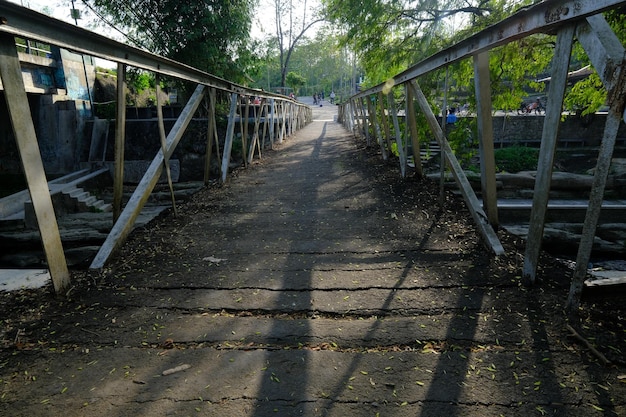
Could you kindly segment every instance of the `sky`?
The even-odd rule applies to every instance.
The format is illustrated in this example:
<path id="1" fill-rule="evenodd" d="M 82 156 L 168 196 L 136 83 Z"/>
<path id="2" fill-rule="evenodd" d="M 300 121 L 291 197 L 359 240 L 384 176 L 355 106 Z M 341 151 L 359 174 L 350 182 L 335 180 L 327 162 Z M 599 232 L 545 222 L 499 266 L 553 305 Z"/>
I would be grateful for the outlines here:
<path id="1" fill-rule="evenodd" d="M 252 24 L 251 36 L 255 39 L 262 39 L 275 34 L 275 0 L 259 0 L 259 4 L 254 14 L 254 18 Z M 75 22 L 71 15 L 71 0 L 8 0 L 8 1 L 34 10 L 42 13 L 46 10 L 51 10 L 54 18 L 70 23 L 74 24 Z M 75 0 L 75 7 L 81 11 L 84 18 L 77 21 L 78 25 L 86 29 L 94 31 L 89 24 L 90 19 L 95 16 L 83 4 L 81 0 Z M 319 5 L 320 0 L 291 0 L 294 9 L 299 9 L 298 15 L 300 17 L 305 3 L 309 8 Z M 97 32 L 121 42 L 125 41 L 124 37 L 113 29 L 109 31 L 99 28 Z M 116 64 L 97 59 L 97 64 L 101 66 L 114 68 Z M 306 15 L 310 17 L 310 12 Z"/>
<path id="2" fill-rule="evenodd" d="M 259 0 L 259 5 L 254 14 L 255 16 L 252 22 L 252 27 L 251 36 L 256 39 L 261 39 L 267 36 L 272 36 L 275 32 L 274 21 L 274 0 Z M 71 0 L 7 0 L 10 2 L 30 8 L 39 12 L 43 12 L 45 8 L 52 9 L 52 17 L 70 23 L 75 23 L 70 14 L 71 4 Z M 306 3 L 308 7 L 319 5 L 319 0 L 291 0 L 295 8 L 300 8 Z M 75 0 L 75 8 L 82 10 L 85 16 L 92 14 L 85 8 L 81 0 Z M 87 19 L 78 20 L 78 24 L 89 29 Z M 111 36 L 117 39 L 122 38 L 112 31 Z"/>

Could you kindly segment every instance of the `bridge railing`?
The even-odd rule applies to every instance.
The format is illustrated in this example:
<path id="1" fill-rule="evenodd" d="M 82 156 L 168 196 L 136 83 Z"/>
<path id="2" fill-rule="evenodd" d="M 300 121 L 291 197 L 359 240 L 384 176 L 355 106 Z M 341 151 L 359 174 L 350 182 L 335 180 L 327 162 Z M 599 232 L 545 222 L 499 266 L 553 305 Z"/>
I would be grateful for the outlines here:
<path id="1" fill-rule="evenodd" d="M 594 183 L 588 206 L 568 303 L 569 311 L 575 312 L 578 306 L 600 211 L 609 168 L 619 126 L 624 114 L 626 94 L 624 47 L 600 13 L 625 6 L 626 0 L 547 0 L 522 10 L 508 18 L 416 64 L 384 83 L 354 95 L 342 105 L 338 117 L 349 130 L 380 147 L 384 159 L 392 150 L 391 140 L 396 140 L 401 176 L 406 174 L 407 156 L 398 122 L 398 109 L 394 97 L 394 90 L 402 89 L 406 104 L 406 142 L 411 142 L 417 174 L 421 173 L 421 162 L 414 106 L 416 102 L 442 151 L 442 163 L 449 166 L 475 222 L 488 247 L 497 255 L 504 251 L 494 230 L 498 225 L 498 216 L 489 63 L 490 50 L 497 47 L 537 33 L 556 34 L 556 45 L 551 65 L 552 75 L 549 87 L 528 236 L 526 245 L 522 275 L 527 285 L 535 282 L 552 175 L 552 163 L 556 149 L 557 138 L 574 36 L 582 46 L 599 75 L 608 93 L 609 109 L 594 176 Z M 482 203 L 478 200 L 448 142 L 444 132 L 419 85 L 420 77 L 464 59 L 473 59 L 477 113 L 482 194 Z"/>
<path id="2" fill-rule="evenodd" d="M 312 121 L 312 109 L 285 96 L 248 88 L 172 60 L 115 41 L 106 37 L 5 1 L 0 0 L 0 78 L 24 172 L 30 193 L 51 277 L 56 293 L 63 293 L 69 287 L 70 277 L 53 208 L 20 66 L 15 38 L 26 39 L 60 47 L 78 53 L 111 61 L 117 64 L 117 94 L 114 175 L 113 227 L 90 267 L 98 270 L 123 243 L 165 168 L 173 198 L 173 192 L 168 162 L 187 127 L 203 102 L 208 110 L 207 154 L 205 160 L 205 182 L 207 182 L 212 148 L 218 141 L 216 125 L 216 95 L 218 91 L 230 96 L 230 108 L 226 135 L 221 153 L 221 182 L 226 183 L 236 123 L 245 120 L 254 124 L 251 143 L 246 144 L 247 130 L 244 135 L 244 150 L 248 151 L 245 163 L 251 162 L 256 153 L 259 158 L 266 133 L 272 141 L 280 141 Z M 161 102 L 157 104 L 157 116 L 160 134 L 161 147 L 126 205 L 122 210 L 125 122 L 125 74 L 128 66 L 152 72 L 158 77 L 167 77 L 196 84 L 196 88 L 169 133 L 165 135 Z M 248 97 L 258 97 L 260 110 L 251 115 Z M 249 123 L 244 123 L 243 130 L 249 129 Z"/>

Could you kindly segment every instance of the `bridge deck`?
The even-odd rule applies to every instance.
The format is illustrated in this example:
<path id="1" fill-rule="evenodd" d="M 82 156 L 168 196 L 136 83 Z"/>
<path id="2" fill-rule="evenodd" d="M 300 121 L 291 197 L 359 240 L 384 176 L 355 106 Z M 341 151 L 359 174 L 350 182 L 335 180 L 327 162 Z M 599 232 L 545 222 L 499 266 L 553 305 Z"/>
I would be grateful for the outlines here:
<path id="1" fill-rule="evenodd" d="M 21 340 L 38 352 L 16 350 L 0 370 L 4 402 L 10 402 L 13 415 L 35 416 L 56 410 L 66 415 L 117 416 L 193 415 L 220 416 L 471 416 L 530 415 L 589 416 L 626 413 L 626 385 L 617 381 L 618 368 L 605 369 L 566 336 L 561 310 L 568 291 L 567 270 L 546 260 L 541 269 L 546 281 L 540 290 L 526 290 L 519 283 L 520 255 L 514 239 L 501 235 L 507 254 L 496 259 L 483 247 L 461 202 L 451 195 L 443 209 L 436 206 L 438 187 L 415 181 L 399 181 L 397 170 L 363 147 L 333 119 L 333 107 L 316 108 L 316 120 L 259 163 L 233 177 L 223 188 L 203 190 L 178 208 L 179 218 L 166 217 L 132 236 L 95 285 L 76 288 L 67 300 L 57 300 L 40 312 L 45 324 L 26 327 Z M 618 315 L 594 317 L 604 337 Z M 609 343 L 617 350 L 625 347 L 620 330 Z M 37 378 L 14 378 L 25 372 Z M 609 350 L 619 362 L 624 356 Z"/>

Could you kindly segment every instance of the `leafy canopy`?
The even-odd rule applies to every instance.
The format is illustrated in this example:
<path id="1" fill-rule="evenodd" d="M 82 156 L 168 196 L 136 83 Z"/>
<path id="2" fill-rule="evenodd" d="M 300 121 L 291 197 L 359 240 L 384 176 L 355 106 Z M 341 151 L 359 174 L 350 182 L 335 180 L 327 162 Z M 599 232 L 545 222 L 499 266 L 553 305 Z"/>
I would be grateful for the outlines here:
<path id="1" fill-rule="evenodd" d="M 82 0 L 91 8 L 104 16 L 116 26 L 121 26 L 126 32 L 128 39 L 140 47 L 232 81 L 243 81 L 248 67 L 253 63 L 253 56 L 251 52 L 250 31 L 252 14 L 256 0 L 197 0 L 192 2 L 176 0 Z"/>

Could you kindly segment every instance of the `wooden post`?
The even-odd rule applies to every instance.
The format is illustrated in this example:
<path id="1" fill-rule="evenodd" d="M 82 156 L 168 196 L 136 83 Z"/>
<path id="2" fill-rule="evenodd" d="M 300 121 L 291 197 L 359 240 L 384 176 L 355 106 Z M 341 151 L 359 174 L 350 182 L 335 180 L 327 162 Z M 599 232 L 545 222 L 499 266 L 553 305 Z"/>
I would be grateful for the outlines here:
<path id="1" fill-rule="evenodd" d="M 391 153 L 392 148 L 391 145 L 391 136 L 389 123 L 387 114 L 384 103 L 384 97 L 382 92 L 378 92 L 378 99 L 380 110 L 383 128 L 383 134 L 384 132 L 386 146 L 388 153 Z"/>
<path id="2" fill-rule="evenodd" d="M 241 97 L 246 100 L 245 104 L 243 114 L 241 114 L 240 118 L 242 125 L 242 155 L 245 168 L 248 164 L 247 157 L 247 144 L 249 125 L 248 126 L 249 110 L 249 97 L 245 96 Z"/>
<path id="3" fill-rule="evenodd" d="M 215 114 L 216 106 L 216 89 L 211 87 L 207 95 L 209 103 L 207 111 L 208 122 L 207 127 L 207 138 L 205 158 L 204 183 L 205 185 L 209 185 L 210 168 L 213 151 L 213 142 L 215 141 L 218 158 L 220 154 L 219 147 L 219 143 L 217 135 Z"/>
<path id="4" fill-rule="evenodd" d="M 537 267 L 541 246 L 550 188 L 553 162 L 557 141 L 558 130 L 560 123 L 562 105 L 564 96 L 573 41 L 574 25 L 567 25 L 559 30 L 554 54 L 552 62 L 552 77 L 550 83 L 543 128 L 531 213 L 522 274 L 522 280 L 525 285 L 531 285 L 535 283 Z"/>
<path id="5" fill-rule="evenodd" d="M 365 107 L 363 104 L 363 97 L 359 97 L 357 100 L 357 106 L 359 110 L 359 120 L 361 123 L 361 130 L 365 138 L 365 142 L 366 146 L 369 146 L 371 142 L 370 135 L 369 122 L 368 118 L 366 114 Z"/>
<path id="6" fill-rule="evenodd" d="M 400 170 L 402 179 L 406 177 L 406 155 L 405 153 L 398 121 L 397 110 L 393 93 L 391 90 L 387 95 L 389 109 L 394 127 L 397 149 L 399 156 Z"/>
<path id="7" fill-rule="evenodd" d="M 579 24 L 576 32 L 577 38 L 587 53 L 593 65 L 596 69 L 606 89 L 610 108 L 608 113 L 593 180 L 588 208 L 583 226 L 581 241 L 578 248 L 577 256 L 567 303 L 567 311 L 571 318 L 576 318 L 580 305 L 580 299 L 587 274 L 587 267 L 591 254 L 594 238 L 604 196 L 604 192 L 613 154 L 616 139 L 626 103 L 626 67 L 625 50 L 621 43 L 602 16 L 598 15 L 587 18 L 587 24 Z"/>
<path id="8" fill-rule="evenodd" d="M 284 117 L 283 102 L 278 100 L 277 105 L 277 114 L 278 112 L 277 126 L 278 130 L 277 135 L 277 141 L 280 145 L 281 144 L 283 140 L 283 129 L 284 125 L 283 123 Z"/>
<path id="9" fill-rule="evenodd" d="M 264 118 L 263 129 L 263 133 L 261 141 L 261 148 L 264 150 L 266 146 L 266 140 L 267 134 L 269 130 L 270 117 L 269 110 L 269 104 L 264 99 L 262 102 L 262 109 L 261 113 L 263 118 Z"/>
<path id="10" fill-rule="evenodd" d="M 222 172 L 221 183 L 225 184 L 227 179 L 234 135 L 234 131 L 235 127 L 238 97 L 238 93 L 231 93 L 231 102 L 224 147 L 223 151 L 222 164 Z"/>
<path id="11" fill-rule="evenodd" d="M 379 123 L 378 123 L 376 110 L 373 102 L 372 101 L 371 96 L 367 96 L 367 100 L 369 117 L 371 118 L 371 122 L 373 127 L 376 140 L 381 149 L 381 153 L 383 160 L 387 160 L 388 156 L 383 140 L 380 129 Z"/>
<path id="12" fill-rule="evenodd" d="M 357 118 L 357 124 L 360 138 L 361 137 L 366 137 L 366 122 L 363 110 L 360 99 L 355 99 L 354 102 L 355 110 L 355 114 Z"/>
<path id="13" fill-rule="evenodd" d="M 489 67 L 489 52 L 483 52 L 474 56 L 474 68 L 475 90 L 477 101 L 477 114 L 481 176 L 481 184 L 483 200 L 483 207 L 486 212 L 490 224 L 495 228 L 499 226 L 498 216 L 497 195 L 493 129 L 491 91 Z"/>
<path id="14" fill-rule="evenodd" d="M 251 141 L 249 154 L 248 158 L 250 163 L 252 162 L 254 155 L 255 148 L 258 149 L 259 158 L 260 160 L 262 156 L 262 152 L 261 145 L 259 141 L 259 129 L 262 112 L 264 106 L 265 98 L 262 98 L 256 113 L 253 137 Z"/>
<path id="15" fill-rule="evenodd" d="M 410 85 L 421 109 L 425 115 L 430 128 L 437 140 L 445 155 L 445 158 L 451 169 L 453 175 L 479 231 L 485 240 L 486 246 L 490 248 L 494 254 L 499 255 L 504 253 L 504 249 L 491 225 L 487 222 L 487 218 L 464 172 L 454 154 L 447 140 L 443 131 L 430 107 L 426 98 L 416 81 L 412 80 Z"/>
<path id="16" fill-rule="evenodd" d="M 109 258 L 121 245 L 132 229 L 135 221 L 149 197 L 162 172 L 163 164 L 163 159 L 171 156 L 204 97 L 205 89 L 204 85 L 198 85 L 167 137 L 167 148 L 165 154 L 161 151 L 157 153 L 128 202 L 91 264 L 90 269 L 101 269 Z"/>
<path id="17" fill-rule="evenodd" d="M 270 99 L 270 105 L 269 132 L 271 148 L 273 149 L 274 144 L 275 140 L 275 123 L 276 105 L 276 101 L 274 98 Z"/>
<path id="18" fill-rule="evenodd" d="M 356 137 L 358 136 L 359 122 L 355 106 L 355 99 L 350 99 L 350 129 L 354 136 Z"/>
<path id="19" fill-rule="evenodd" d="M 126 65 L 118 63 L 117 68 L 117 98 L 116 113 L 115 140 L 114 183 L 112 209 L 113 209 L 113 222 L 117 221 L 122 210 L 122 206 L 124 177 L 124 156 L 125 138 L 126 116 L 126 99 L 125 95 L 126 91 Z"/>
<path id="20" fill-rule="evenodd" d="M 441 115 L 441 128 L 443 132 L 446 132 L 447 118 L 447 114 L 448 106 L 447 102 L 449 86 L 449 65 L 446 65 L 446 68 L 444 84 L 444 91 Z M 442 147 L 440 150 L 440 169 L 439 192 L 440 205 L 443 207 L 445 203 L 445 182 L 446 160 L 444 150 Z"/>
<path id="21" fill-rule="evenodd" d="M 414 103 L 414 94 L 408 84 L 405 84 L 407 103 L 407 115 L 406 123 L 408 124 L 413 151 L 415 171 L 417 177 L 422 178 L 423 176 L 423 170 L 421 158 L 419 137 L 417 127 L 415 106 Z"/>
<path id="22" fill-rule="evenodd" d="M 0 34 L 0 76 L 4 90 L 4 94 L 12 127 L 37 221 L 42 243 L 54 289 L 57 294 L 62 294 L 66 292 L 70 283 L 70 277 L 66 262 L 59 231 L 38 144 L 34 125 L 23 81 L 23 77 L 13 35 Z"/>
<path id="23" fill-rule="evenodd" d="M 164 155 L 166 155 L 166 134 L 164 124 L 162 107 L 160 97 L 161 90 L 160 85 L 160 78 L 159 73 L 155 74 L 156 95 L 157 117 L 161 149 Z M 166 173 L 169 188 L 172 202 L 172 209 L 175 217 L 177 217 L 177 210 L 170 167 L 168 156 L 163 158 L 163 163 Z"/>

